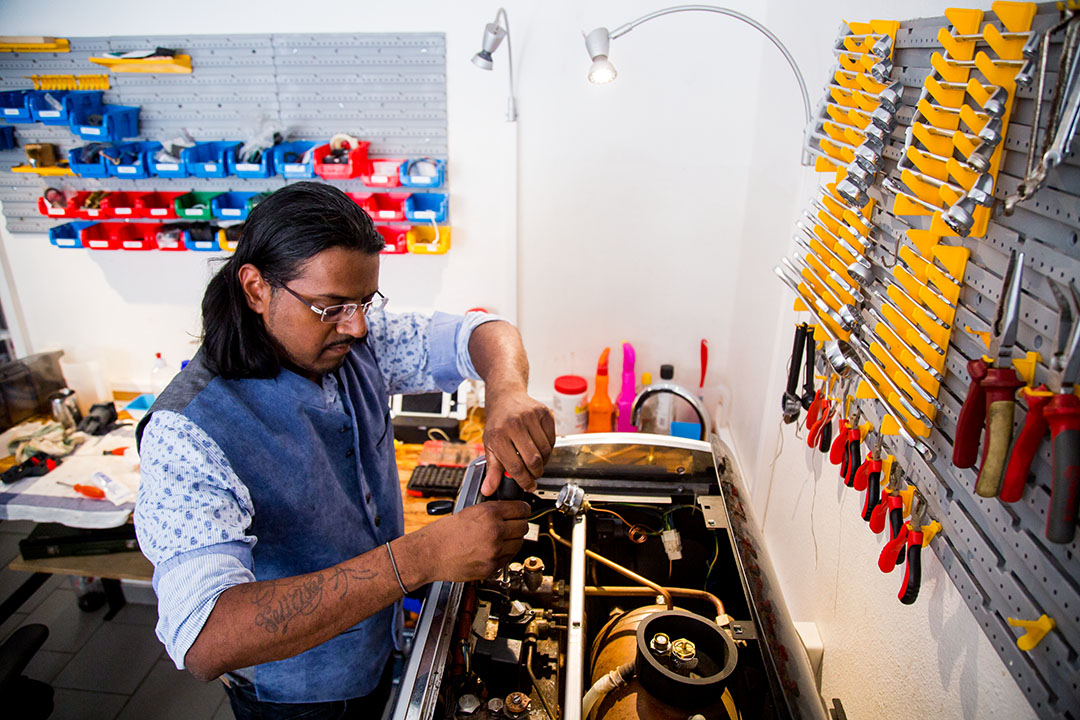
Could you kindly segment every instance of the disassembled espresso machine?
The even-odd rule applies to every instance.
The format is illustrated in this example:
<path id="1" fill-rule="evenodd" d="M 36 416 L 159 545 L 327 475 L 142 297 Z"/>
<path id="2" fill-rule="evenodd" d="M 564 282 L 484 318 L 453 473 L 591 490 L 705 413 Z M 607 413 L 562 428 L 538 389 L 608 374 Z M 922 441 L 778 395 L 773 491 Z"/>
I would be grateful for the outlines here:
<path id="1" fill-rule="evenodd" d="M 706 442 L 659 435 L 595 434 L 560 438 L 533 499 L 530 531 L 518 556 L 506 568 L 480 583 L 433 583 L 424 602 L 392 716 L 396 720 L 563 720 L 828 718 L 807 657 L 784 604 L 732 453 L 718 437 Z M 482 457 L 467 470 L 455 511 L 478 501 L 485 466 Z"/>

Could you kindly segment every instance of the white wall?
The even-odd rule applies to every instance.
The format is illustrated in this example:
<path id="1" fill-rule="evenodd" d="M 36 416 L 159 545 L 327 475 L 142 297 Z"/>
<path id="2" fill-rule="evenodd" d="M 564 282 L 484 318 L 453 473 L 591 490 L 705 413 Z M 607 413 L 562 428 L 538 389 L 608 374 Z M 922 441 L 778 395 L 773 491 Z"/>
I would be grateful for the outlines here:
<path id="1" fill-rule="evenodd" d="M 946 717 L 1029 717 L 1029 707 L 937 562 L 927 552 L 923 596 L 910 608 L 895 600 L 901 578 L 879 574 L 874 561 L 881 541 L 869 536 L 831 466 L 815 476 L 812 456 L 785 428 L 784 451 L 775 463 L 782 377 L 791 343 L 791 299 L 771 274 L 772 264 L 789 251 L 791 227 L 818 178 L 798 165 L 803 109 L 793 78 L 778 52 L 749 28 L 729 18 L 697 14 L 662 17 L 612 42 L 611 56 L 620 76 L 611 86 L 590 87 L 581 32 L 603 24 L 612 28 L 664 5 L 653 0 L 510 2 L 520 117 L 517 128 L 504 122 L 506 80 L 501 49 L 493 73 L 478 72 L 468 61 L 497 5 L 477 2 L 306 3 L 303 15 L 294 3 L 229 4 L 193 0 L 164 27 L 134 2 L 113 0 L 89 13 L 68 0 L 51 3 L 47 24 L 31 0 L 8 0 L 0 6 L 0 27 L 10 34 L 116 34 L 205 32 L 204 11 L 215 14 L 221 32 L 362 31 L 446 31 L 454 248 L 445 259 L 386 257 L 383 284 L 396 305 L 457 309 L 482 304 L 519 317 L 531 359 L 535 394 L 548 395 L 555 375 L 573 371 L 591 378 L 599 351 L 628 339 L 638 347 L 638 372 L 673 362 L 679 382 L 697 383 L 699 340 L 711 342 L 709 382 L 731 388 L 727 412 L 771 553 L 794 618 L 817 622 L 825 642 L 823 695 L 842 698 L 852 718 L 881 717 L 886 711 Z M 201 256 L 123 256 L 55 251 L 38 238 L 3 236 L 33 346 L 106 346 L 115 383 L 140 382 L 154 350 L 185 358 L 198 325 L 197 302 L 207 275 Z M 833 59 L 828 49 L 841 18 L 895 17 L 893 5 L 877 0 L 806 3 L 773 0 L 730 5 L 766 23 L 793 50 L 815 103 Z M 945 3 L 921 0 L 904 4 L 904 17 L 942 15 Z M 611 376 L 617 379 L 622 356 L 615 352 Z M 78 290 L 102 294 L 84 302 Z"/>

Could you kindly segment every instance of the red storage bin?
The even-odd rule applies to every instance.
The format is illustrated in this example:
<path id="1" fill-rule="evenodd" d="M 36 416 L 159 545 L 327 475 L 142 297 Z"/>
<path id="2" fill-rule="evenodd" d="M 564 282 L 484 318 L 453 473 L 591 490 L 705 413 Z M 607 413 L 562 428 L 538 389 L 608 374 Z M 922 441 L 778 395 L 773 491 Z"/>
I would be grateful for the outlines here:
<path id="1" fill-rule="evenodd" d="M 110 192 L 101 202 L 101 209 L 105 212 L 107 217 L 112 217 L 120 219 L 127 219 L 137 217 L 135 205 L 136 194 L 125 192 Z"/>
<path id="2" fill-rule="evenodd" d="M 188 249 L 183 239 L 183 231 L 179 229 L 173 230 L 166 235 L 162 234 L 170 229 L 170 225 L 159 224 L 145 225 L 144 238 L 148 240 L 152 238 L 158 250 L 163 251 L 187 251 Z"/>
<path id="3" fill-rule="evenodd" d="M 408 252 L 407 243 L 407 234 L 412 226 L 407 225 L 380 225 L 376 226 L 376 230 L 383 236 L 385 242 L 385 246 L 381 253 L 386 254 L 405 254 Z"/>
<path id="4" fill-rule="evenodd" d="M 177 217 L 174 205 L 175 198 L 185 193 L 169 192 L 146 192 L 144 193 L 133 193 L 136 212 L 135 217 L 150 219 L 171 219 Z"/>
<path id="5" fill-rule="evenodd" d="M 57 208 L 50 205 L 43 196 L 38 198 L 37 203 L 38 211 L 41 215 L 56 218 L 60 218 L 75 217 L 74 208 L 66 204 L 62 207 Z"/>
<path id="6" fill-rule="evenodd" d="M 70 215 L 76 217 L 91 220 L 98 220 L 110 217 L 106 209 L 102 208 L 100 204 L 97 208 L 84 209 L 83 206 L 91 192 L 84 191 L 77 193 L 69 199 L 67 204 Z M 104 203 L 104 198 L 100 201 Z"/>
<path id="7" fill-rule="evenodd" d="M 329 143 L 317 147 L 313 150 L 314 170 L 317 175 L 325 179 L 349 179 L 372 173 L 368 156 L 368 150 L 370 143 L 362 140 L 358 145 L 347 153 L 347 163 L 324 163 L 323 160 L 332 152 Z"/>
<path id="8" fill-rule="evenodd" d="M 399 173 L 401 165 L 406 161 L 402 158 L 389 159 L 387 158 L 369 159 L 370 171 L 361 175 L 361 180 L 367 187 L 396 187 L 400 185 Z"/>
<path id="9" fill-rule="evenodd" d="M 399 222 L 405 220 L 405 202 L 411 193 L 346 193 L 368 213 L 372 220 L 379 222 Z"/>
<path id="10" fill-rule="evenodd" d="M 138 234 L 137 226 L 125 223 L 98 223 L 85 228 L 80 231 L 80 239 L 84 248 L 95 250 L 117 250 L 121 248 L 125 239 L 135 238 Z"/>

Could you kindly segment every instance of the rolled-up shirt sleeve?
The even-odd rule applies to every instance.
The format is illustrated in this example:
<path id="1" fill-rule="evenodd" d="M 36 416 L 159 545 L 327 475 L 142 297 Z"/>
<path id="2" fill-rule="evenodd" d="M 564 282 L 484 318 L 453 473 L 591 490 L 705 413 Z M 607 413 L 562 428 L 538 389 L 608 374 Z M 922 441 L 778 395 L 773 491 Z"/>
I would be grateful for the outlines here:
<path id="1" fill-rule="evenodd" d="M 148 420 L 140 445 L 141 480 L 135 510 L 135 525 L 141 551 L 154 565 L 153 586 L 158 598 L 157 634 L 177 668 L 184 669 L 184 657 L 201 631 L 220 594 L 231 586 L 254 581 L 251 550 L 257 539 L 248 533 L 254 511 L 248 490 L 238 478 L 217 444 L 193 422 L 174 412 L 158 411 Z"/>
<path id="2" fill-rule="evenodd" d="M 462 316 L 440 313 L 429 315 L 418 313 L 395 313 L 377 312 L 368 317 L 368 338 L 387 384 L 390 394 L 410 394 L 436 391 L 454 392 L 464 379 L 480 379 L 468 351 L 469 339 L 476 328 L 488 322 L 505 320 L 497 315 L 480 312 L 470 312 Z"/>

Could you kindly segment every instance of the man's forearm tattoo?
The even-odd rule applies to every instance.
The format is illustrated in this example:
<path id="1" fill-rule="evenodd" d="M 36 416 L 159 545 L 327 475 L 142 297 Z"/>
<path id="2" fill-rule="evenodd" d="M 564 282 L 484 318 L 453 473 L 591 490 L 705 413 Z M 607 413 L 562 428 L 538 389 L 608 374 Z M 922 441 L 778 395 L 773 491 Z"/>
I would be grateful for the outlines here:
<path id="1" fill-rule="evenodd" d="M 374 570 L 352 570 L 340 568 L 333 568 L 316 574 L 274 581 L 252 583 L 239 586 L 241 592 L 250 597 L 250 602 L 260 608 L 255 619 L 255 624 L 268 632 L 287 634 L 290 622 L 295 618 L 311 614 L 320 606 L 325 595 L 335 595 L 342 600 L 349 591 L 349 583 L 372 579 L 378 576 Z"/>

